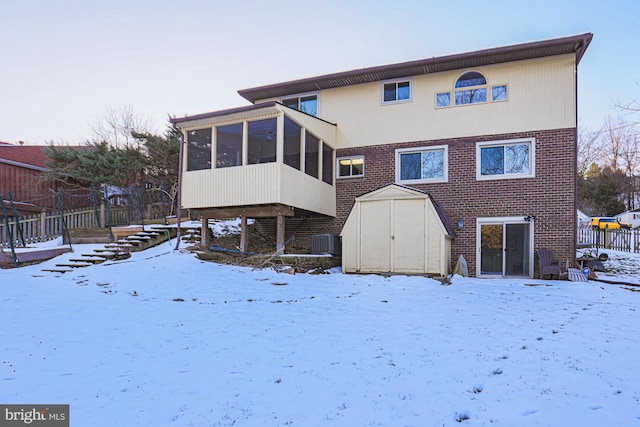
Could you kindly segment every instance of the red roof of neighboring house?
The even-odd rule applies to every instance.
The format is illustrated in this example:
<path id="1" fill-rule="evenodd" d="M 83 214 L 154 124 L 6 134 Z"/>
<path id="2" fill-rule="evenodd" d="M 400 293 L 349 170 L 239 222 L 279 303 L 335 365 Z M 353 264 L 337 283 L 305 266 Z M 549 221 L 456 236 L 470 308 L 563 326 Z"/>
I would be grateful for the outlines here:
<path id="1" fill-rule="evenodd" d="M 46 146 L 24 145 L 15 145 L 3 143 L 0 143 L 0 162 L 6 160 L 40 168 L 47 168 L 47 162 L 51 159 L 46 155 L 45 150 Z"/>
<path id="2" fill-rule="evenodd" d="M 48 147 L 44 145 L 16 145 L 0 141 L 0 163 L 16 163 L 28 168 L 30 167 L 40 169 L 49 169 L 47 163 L 51 160 L 47 155 L 45 149 Z M 68 146 L 68 147 L 76 150 L 86 148 L 82 146 Z"/>

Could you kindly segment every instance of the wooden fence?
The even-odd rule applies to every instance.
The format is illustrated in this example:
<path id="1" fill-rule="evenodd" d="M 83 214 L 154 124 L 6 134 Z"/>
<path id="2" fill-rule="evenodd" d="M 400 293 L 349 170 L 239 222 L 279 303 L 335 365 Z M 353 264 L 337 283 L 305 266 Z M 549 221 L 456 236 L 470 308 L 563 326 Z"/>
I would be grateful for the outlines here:
<path id="1" fill-rule="evenodd" d="M 609 229 L 601 230 L 589 226 L 578 228 L 578 237 L 577 242 L 579 246 L 601 248 L 636 253 L 640 253 L 640 229 Z"/>
<path id="2" fill-rule="evenodd" d="M 63 215 L 59 212 L 48 213 L 44 212 L 35 215 L 19 217 L 18 223 L 12 218 L 8 220 L 9 229 L 3 219 L 0 224 L 0 244 L 4 247 L 8 247 L 12 236 L 14 246 L 22 247 L 22 237 L 27 245 L 54 239 L 63 234 L 63 221 L 66 229 L 87 228 L 99 228 L 98 217 L 102 227 L 108 226 L 107 216 L 103 205 L 96 216 L 95 209 L 78 209 L 65 211 Z M 110 207 L 111 225 L 117 226 L 124 225 L 129 225 L 127 209 L 122 207 Z"/>

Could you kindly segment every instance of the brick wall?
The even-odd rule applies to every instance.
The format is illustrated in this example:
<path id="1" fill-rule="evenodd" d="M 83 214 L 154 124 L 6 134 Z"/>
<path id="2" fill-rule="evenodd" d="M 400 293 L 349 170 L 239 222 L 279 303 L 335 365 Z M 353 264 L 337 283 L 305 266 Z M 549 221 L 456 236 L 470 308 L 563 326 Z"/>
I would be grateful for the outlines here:
<path id="1" fill-rule="evenodd" d="M 365 172 L 363 177 L 336 180 L 337 206 L 337 215 L 335 219 L 310 219 L 297 230 L 295 239 L 288 246 L 310 248 L 311 235 L 318 233 L 340 233 L 356 197 L 395 182 L 395 150 L 401 148 L 448 145 L 448 182 L 412 185 L 411 187 L 428 192 L 445 210 L 454 225 L 461 216 L 465 223 L 464 229 L 457 231 L 457 236 L 452 245 L 452 259 L 454 263 L 461 254 L 467 259 L 470 275 L 476 275 L 476 221 L 477 217 L 534 216 L 534 248 L 547 248 L 552 250 L 556 259 L 575 259 L 576 213 L 576 151 L 575 128 L 439 140 L 401 143 L 338 150 L 336 156 L 365 155 Z M 535 177 L 531 178 L 476 181 L 476 142 L 505 140 L 535 137 Z M 300 224 L 300 219 L 286 219 L 287 239 Z M 269 234 L 275 234 L 275 221 L 271 231 L 264 229 Z M 270 220 L 261 220 L 266 227 Z M 537 258 L 534 270 L 537 274 Z"/>

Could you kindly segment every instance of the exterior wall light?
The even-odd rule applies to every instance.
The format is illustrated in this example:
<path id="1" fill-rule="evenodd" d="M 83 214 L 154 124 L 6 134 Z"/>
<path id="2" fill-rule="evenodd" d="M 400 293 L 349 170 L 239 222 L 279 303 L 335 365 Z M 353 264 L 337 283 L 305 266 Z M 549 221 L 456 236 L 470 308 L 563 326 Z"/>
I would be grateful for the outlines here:
<path id="1" fill-rule="evenodd" d="M 458 220 L 457 225 L 458 225 L 458 229 L 461 230 L 464 228 L 464 220 L 461 216 Z"/>

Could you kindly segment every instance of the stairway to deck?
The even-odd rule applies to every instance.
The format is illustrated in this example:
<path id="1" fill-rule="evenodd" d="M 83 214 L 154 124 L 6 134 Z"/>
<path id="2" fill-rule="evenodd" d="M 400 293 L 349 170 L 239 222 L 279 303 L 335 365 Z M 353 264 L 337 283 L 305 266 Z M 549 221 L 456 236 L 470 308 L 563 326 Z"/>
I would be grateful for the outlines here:
<path id="1" fill-rule="evenodd" d="M 109 261 L 123 260 L 131 257 L 131 253 L 141 251 L 153 247 L 174 237 L 177 233 L 177 229 L 168 227 L 158 226 L 150 226 L 143 230 L 127 235 L 120 235 L 113 243 L 105 243 L 103 247 L 94 249 L 92 253 L 85 253 L 71 258 L 66 262 L 62 262 L 57 264 L 52 268 L 43 269 L 44 272 L 65 273 L 73 271 L 77 269 L 103 263 Z"/>

